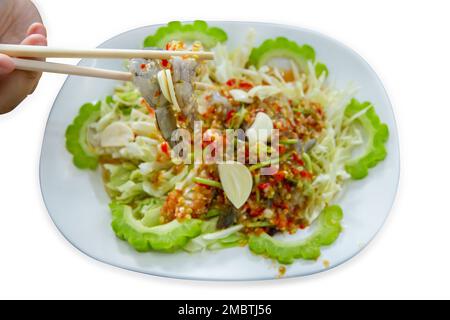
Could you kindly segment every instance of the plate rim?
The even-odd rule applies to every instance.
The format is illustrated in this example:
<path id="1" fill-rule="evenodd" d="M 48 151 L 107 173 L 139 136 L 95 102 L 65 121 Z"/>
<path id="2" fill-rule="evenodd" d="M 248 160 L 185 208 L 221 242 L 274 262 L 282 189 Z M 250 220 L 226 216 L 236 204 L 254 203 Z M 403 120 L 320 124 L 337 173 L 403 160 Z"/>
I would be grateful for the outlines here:
<path id="1" fill-rule="evenodd" d="M 332 42 L 350 52 L 363 63 L 374 76 L 384 94 L 388 108 L 392 116 L 396 134 L 394 143 L 394 147 L 397 149 L 398 155 L 396 163 L 395 190 L 392 196 L 391 202 L 382 222 L 369 240 L 357 250 L 356 250 L 328 268 L 312 272 L 308 272 L 303 274 L 295 273 L 281 277 L 273 276 L 263 276 L 244 279 L 245 278 L 222 279 L 218 277 L 178 276 L 168 273 L 153 271 L 146 271 L 116 262 L 112 262 L 95 256 L 82 249 L 64 233 L 55 221 L 52 213 L 49 208 L 43 186 L 43 168 L 44 146 L 47 136 L 50 120 L 55 109 L 56 102 L 60 99 L 63 89 L 67 87 L 67 83 L 73 76 L 67 76 L 53 101 L 46 123 L 42 140 L 39 162 L 39 183 L 42 199 L 47 212 L 52 222 L 64 239 L 80 252 L 92 259 L 107 265 L 133 272 L 156 277 L 189 281 L 216 282 L 246 282 L 269 281 L 284 279 L 303 278 L 326 273 L 344 264 L 356 257 L 370 245 L 381 231 L 390 215 L 398 197 L 401 174 L 401 160 L 400 137 L 398 133 L 398 126 L 397 121 L 392 103 L 387 91 L 377 72 L 372 67 L 356 50 L 342 42 L 324 33 L 308 28 L 301 26 L 286 24 L 267 22 L 235 20 L 205 20 L 209 24 L 219 24 L 223 23 L 228 24 L 239 23 L 253 25 L 263 25 L 267 27 L 275 27 L 307 32 Z M 138 27 L 119 33 L 99 44 L 96 48 L 102 48 L 109 42 L 115 39 L 145 28 L 157 28 L 167 25 L 167 23 L 154 24 Z M 81 59 L 76 66 L 82 65 L 87 59 Z M 191 23 L 195 20 L 179 20 L 183 23 Z"/>

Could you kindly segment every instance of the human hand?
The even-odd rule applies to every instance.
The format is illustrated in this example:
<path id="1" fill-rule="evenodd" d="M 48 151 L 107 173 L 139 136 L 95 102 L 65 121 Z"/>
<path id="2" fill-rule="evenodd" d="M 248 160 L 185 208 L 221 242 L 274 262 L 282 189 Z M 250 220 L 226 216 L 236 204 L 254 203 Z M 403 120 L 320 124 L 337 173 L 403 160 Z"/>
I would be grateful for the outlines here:
<path id="1" fill-rule="evenodd" d="M 45 46 L 47 45 L 47 34 L 38 10 L 30 0 L 0 0 L 0 43 Z M 0 53 L 0 115 L 11 111 L 25 99 L 29 95 L 33 93 L 41 76 L 41 73 L 15 70 L 14 62 L 7 56 Z"/>

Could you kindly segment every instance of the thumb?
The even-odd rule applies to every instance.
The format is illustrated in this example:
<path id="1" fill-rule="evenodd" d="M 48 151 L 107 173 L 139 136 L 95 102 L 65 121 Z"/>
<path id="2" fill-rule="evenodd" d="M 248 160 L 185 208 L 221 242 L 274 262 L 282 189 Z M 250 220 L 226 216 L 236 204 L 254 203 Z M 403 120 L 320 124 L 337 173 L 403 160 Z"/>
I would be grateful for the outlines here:
<path id="1" fill-rule="evenodd" d="M 0 54 L 0 76 L 1 76 L 9 74 L 14 71 L 15 67 L 14 63 L 11 58 L 3 54 Z"/>

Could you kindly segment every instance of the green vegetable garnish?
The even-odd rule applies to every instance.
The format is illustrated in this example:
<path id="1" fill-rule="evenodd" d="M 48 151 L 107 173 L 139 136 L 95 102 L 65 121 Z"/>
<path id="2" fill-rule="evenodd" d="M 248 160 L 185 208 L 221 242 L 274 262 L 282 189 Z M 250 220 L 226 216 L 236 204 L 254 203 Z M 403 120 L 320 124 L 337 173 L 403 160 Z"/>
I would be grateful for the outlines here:
<path id="1" fill-rule="evenodd" d="M 299 140 L 297 139 L 288 139 L 284 140 L 280 140 L 279 143 L 283 145 L 293 145 L 297 144 Z"/>
<path id="2" fill-rule="evenodd" d="M 239 111 L 234 114 L 230 122 L 229 128 L 234 129 L 239 129 L 241 126 L 248 112 L 244 105 L 242 106 Z"/>
<path id="3" fill-rule="evenodd" d="M 205 218 L 213 218 L 219 216 L 221 214 L 221 210 L 217 208 L 213 208 L 209 210 L 205 216 Z"/>
<path id="4" fill-rule="evenodd" d="M 222 185 L 220 182 L 212 180 L 199 177 L 194 177 L 193 180 L 193 182 L 200 184 L 209 186 L 217 188 L 222 189 Z"/>
<path id="5" fill-rule="evenodd" d="M 167 43 L 173 40 L 176 40 L 188 42 L 200 41 L 205 48 L 209 49 L 214 47 L 219 43 L 226 42 L 228 37 L 224 30 L 216 27 L 209 27 L 207 23 L 203 21 L 196 21 L 191 24 L 183 24 L 178 21 L 172 21 L 166 26 L 159 28 L 154 35 L 147 37 L 144 42 L 144 47 L 153 47 L 164 48 Z"/>
<path id="6" fill-rule="evenodd" d="M 304 240 L 293 242 L 287 242 L 276 240 L 267 234 L 263 234 L 259 236 L 251 236 L 248 244 L 251 251 L 257 254 L 266 256 L 276 260 L 283 264 L 291 264 L 296 259 L 315 260 L 320 257 L 321 253 L 320 247 L 330 245 L 336 241 L 342 231 L 342 227 L 340 223 L 343 217 L 342 209 L 338 206 L 330 206 L 323 210 L 317 222 L 317 228 L 311 236 Z"/>
<path id="7" fill-rule="evenodd" d="M 117 236 L 121 239 L 125 240 L 139 252 L 144 252 L 152 250 L 167 252 L 173 252 L 182 248 L 192 237 L 193 239 L 201 233 L 202 220 L 192 219 L 181 222 L 175 220 L 166 224 L 154 227 L 148 227 L 144 225 L 142 221 L 138 219 L 133 215 L 133 211 L 130 206 L 118 204 L 113 202 L 110 206 L 113 216 L 112 227 Z"/>
<path id="8" fill-rule="evenodd" d="M 353 179 L 364 179 L 368 174 L 369 169 L 375 167 L 378 163 L 386 158 L 387 154 L 385 144 L 389 137 L 389 130 L 386 124 L 381 123 L 380 119 L 376 113 L 374 108 L 370 102 L 366 102 L 360 103 L 357 99 L 353 99 L 346 108 L 345 115 L 347 118 L 351 118 L 357 114 L 366 110 L 363 115 L 359 116 L 354 120 L 360 123 L 368 139 L 363 155 L 349 161 L 345 166 L 346 171 L 350 174 Z"/>
<path id="9" fill-rule="evenodd" d="M 266 160 L 255 164 L 249 167 L 250 172 L 251 171 L 254 171 L 271 165 L 275 165 L 283 162 L 290 158 L 294 152 L 295 151 L 292 151 L 288 152 L 282 156 L 277 158 Z"/>
<path id="10" fill-rule="evenodd" d="M 96 104 L 88 103 L 82 106 L 77 117 L 76 117 L 71 125 L 66 129 L 66 148 L 73 156 L 73 164 L 80 169 L 96 169 L 98 165 L 98 157 L 89 145 L 87 141 L 87 132 L 89 124 L 96 122 L 100 117 L 100 108 L 101 104 L 100 102 Z"/>
<path id="11" fill-rule="evenodd" d="M 313 170 L 311 157 L 306 153 L 304 153 L 302 154 L 302 158 L 304 161 L 306 170 L 308 170 L 310 172 L 314 171 Z"/>
<path id="12" fill-rule="evenodd" d="M 245 227 L 250 228 L 256 228 L 269 227 L 273 227 L 274 225 L 272 223 L 268 222 L 264 222 L 260 221 L 262 222 L 257 222 L 245 224 Z"/>
<path id="13" fill-rule="evenodd" d="M 317 62 L 315 68 L 315 72 L 317 77 L 319 77 L 323 74 L 325 74 L 325 77 L 327 77 L 329 73 L 329 71 L 326 65 L 320 62 Z"/>

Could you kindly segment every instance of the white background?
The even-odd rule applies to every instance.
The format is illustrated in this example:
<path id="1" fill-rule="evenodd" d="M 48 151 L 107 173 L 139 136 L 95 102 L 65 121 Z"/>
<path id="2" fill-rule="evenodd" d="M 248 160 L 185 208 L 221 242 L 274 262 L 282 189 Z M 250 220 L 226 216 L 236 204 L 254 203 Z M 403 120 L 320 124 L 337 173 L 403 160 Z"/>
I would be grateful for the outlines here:
<path id="1" fill-rule="evenodd" d="M 444 1 L 322 1 L 266 1 L 214 1 L 176 0 L 168 1 L 130 0 L 122 1 L 100 0 L 36 0 L 49 31 L 49 43 L 54 46 L 90 48 L 121 32 L 140 26 L 176 20 L 247 20 L 291 24 L 317 30 L 339 40 L 356 50 L 372 65 L 384 83 L 393 104 L 399 128 L 402 162 L 401 182 L 395 205 L 383 229 L 365 251 L 341 267 L 325 273 L 305 278 L 253 283 L 212 283 L 171 280 L 142 275 L 122 270 L 94 261 L 76 250 L 60 235 L 50 220 L 42 201 L 39 187 L 38 164 L 45 123 L 52 104 L 66 77 L 58 75 L 44 75 L 36 92 L 11 114 L 0 117 L 0 298 L 61 298 L 236 299 L 377 298 L 450 298 L 450 258 L 449 151 L 450 126 L 449 83 L 450 61 L 449 19 L 450 5 Z"/>

